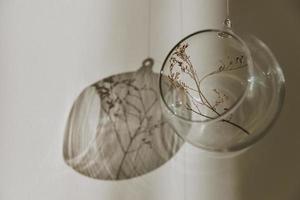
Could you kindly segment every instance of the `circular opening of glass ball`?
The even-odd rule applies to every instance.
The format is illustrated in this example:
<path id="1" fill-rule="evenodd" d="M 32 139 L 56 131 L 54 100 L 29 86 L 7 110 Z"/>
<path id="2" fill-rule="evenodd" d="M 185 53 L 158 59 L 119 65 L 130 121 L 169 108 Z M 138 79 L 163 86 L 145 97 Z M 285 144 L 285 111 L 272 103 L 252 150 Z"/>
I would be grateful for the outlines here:
<path id="1" fill-rule="evenodd" d="M 162 98 L 169 111 L 181 118 L 188 120 L 201 122 L 214 120 L 222 116 L 227 113 L 238 104 L 248 87 L 249 69 L 250 57 L 242 41 L 234 35 L 228 32 L 221 31 L 231 37 L 219 37 L 220 30 L 207 30 L 195 33 L 185 38 L 174 47 L 166 58 L 161 71 L 161 92 Z"/>

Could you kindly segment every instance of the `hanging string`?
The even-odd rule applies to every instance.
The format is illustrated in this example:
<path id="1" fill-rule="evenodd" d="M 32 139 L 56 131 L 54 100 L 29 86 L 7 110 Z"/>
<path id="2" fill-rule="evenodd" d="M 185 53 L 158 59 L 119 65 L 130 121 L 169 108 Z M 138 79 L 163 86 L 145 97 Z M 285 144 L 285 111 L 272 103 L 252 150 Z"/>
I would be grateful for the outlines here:
<path id="1" fill-rule="evenodd" d="M 226 16 L 224 22 L 223 21 L 224 29 L 227 31 L 231 31 L 232 25 L 230 18 L 230 11 L 229 4 L 229 0 L 226 0 Z M 224 31 L 222 31 L 218 33 L 219 36 L 223 38 L 229 38 L 232 36 L 228 34 Z"/>
<path id="2" fill-rule="evenodd" d="M 151 5 L 151 0 L 148 0 L 148 25 L 147 30 L 148 28 L 147 33 L 148 31 L 147 45 L 148 49 L 147 50 L 147 55 L 150 59 L 151 56 L 150 53 L 151 55 L 151 9 L 152 3 Z"/>
<path id="3" fill-rule="evenodd" d="M 227 18 L 229 18 L 229 12 L 230 14 L 229 5 L 229 0 L 226 0 L 226 10 Z"/>
<path id="4" fill-rule="evenodd" d="M 230 18 L 230 11 L 229 4 L 229 0 L 226 0 L 226 17 L 224 23 L 225 27 L 229 29 L 233 26 L 232 25 Z"/>
<path id="5" fill-rule="evenodd" d="M 180 32 L 182 38 L 183 36 L 183 0 L 180 0 Z"/>

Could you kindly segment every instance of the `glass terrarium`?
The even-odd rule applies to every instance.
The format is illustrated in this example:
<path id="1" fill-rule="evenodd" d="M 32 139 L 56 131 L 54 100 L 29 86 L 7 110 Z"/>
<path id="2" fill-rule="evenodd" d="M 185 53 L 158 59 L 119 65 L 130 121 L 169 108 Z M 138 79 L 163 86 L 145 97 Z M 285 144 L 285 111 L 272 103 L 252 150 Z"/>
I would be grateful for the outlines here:
<path id="1" fill-rule="evenodd" d="M 166 116 L 175 129 L 177 134 L 192 144 L 203 149 L 218 152 L 231 152 L 240 150 L 250 146 L 265 134 L 267 130 L 275 119 L 281 107 L 284 94 L 284 78 L 281 70 L 275 58 L 266 46 L 259 40 L 252 36 L 239 36 L 229 30 L 202 30 L 187 36 L 174 46 L 166 58 L 161 69 L 160 82 L 160 89 L 162 102 L 166 110 Z"/>

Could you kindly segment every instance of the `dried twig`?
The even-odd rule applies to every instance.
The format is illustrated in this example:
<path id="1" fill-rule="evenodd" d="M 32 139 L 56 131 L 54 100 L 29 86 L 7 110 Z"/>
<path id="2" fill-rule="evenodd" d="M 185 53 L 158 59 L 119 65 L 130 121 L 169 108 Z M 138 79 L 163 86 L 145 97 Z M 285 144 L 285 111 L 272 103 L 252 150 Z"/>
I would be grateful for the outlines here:
<path id="1" fill-rule="evenodd" d="M 171 56 L 170 61 L 170 75 L 167 76 L 172 86 L 184 92 L 185 96 L 190 97 L 190 101 L 185 103 L 185 108 L 188 110 L 208 119 L 215 119 L 223 114 L 217 111 L 218 107 L 228 100 L 228 96 L 222 93 L 216 89 L 213 90 L 217 97 L 213 103 L 209 101 L 202 91 L 200 86 L 203 81 L 208 77 L 227 71 L 231 71 L 236 70 L 243 68 L 247 66 L 244 62 L 244 57 L 242 56 L 237 57 L 233 60 L 229 61 L 228 65 L 227 65 L 221 61 L 221 65 L 217 70 L 210 73 L 206 75 L 199 79 L 198 75 L 190 59 L 190 56 L 187 56 L 186 49 L 190 46 L 186 43 L 181 43 L 175 50 Z M 239 125 L 231 121 L 232 116 L 231 114 L 230 119 L 224 119 L 220 121 L 238 128 L 248 135 L 251 134 L 246 129 Z M 196 86 L 196 89 L 189 85 L 180 78 L 183 73 L 193 80 Z M 209 110 L 218 116 L 211 116 L 203 113 L 201 107 L 203 106 Z M 196 92 L 199 97 L 199 100 L 194 97 L 190 92 Z M 228 108 L 224 108 L 224 112 L 228 110 Z"/>

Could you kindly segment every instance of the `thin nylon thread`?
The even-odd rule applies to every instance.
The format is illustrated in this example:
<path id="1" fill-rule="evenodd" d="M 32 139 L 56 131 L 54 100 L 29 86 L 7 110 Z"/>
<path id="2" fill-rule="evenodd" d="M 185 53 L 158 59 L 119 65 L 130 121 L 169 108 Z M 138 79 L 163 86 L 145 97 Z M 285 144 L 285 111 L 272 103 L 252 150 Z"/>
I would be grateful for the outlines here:
<path id="1" fill-rule="evenodd" d="M 148 55 L 146 56 L 151 57 L 151 0 L 148 0 L 148 42 L 147 46 L 148 46 L 147 53 Z"/>
<path id="2" fill-rule="evenodd" d="M 227 18 L 229 19 L 230 8 L 229 5 L 229 0 L 226 0 L 226 10 Z"/>

